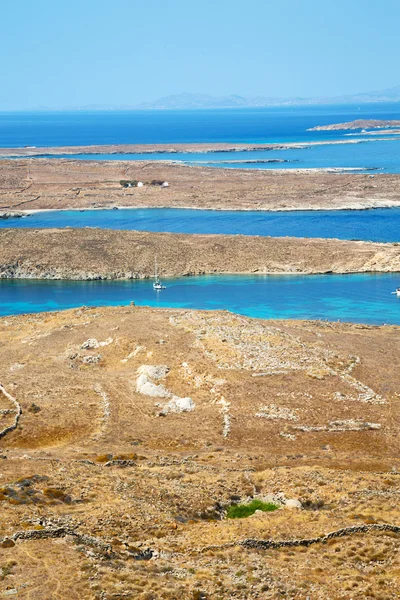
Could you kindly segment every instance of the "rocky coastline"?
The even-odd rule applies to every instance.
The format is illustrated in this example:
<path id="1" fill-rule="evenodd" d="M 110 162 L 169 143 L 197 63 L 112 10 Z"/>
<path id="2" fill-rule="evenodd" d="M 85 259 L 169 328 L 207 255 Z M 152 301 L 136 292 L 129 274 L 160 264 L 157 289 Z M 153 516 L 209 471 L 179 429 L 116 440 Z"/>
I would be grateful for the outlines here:
<path id="1" fill-rule="evenodd" d="M 163 277 L 174 277 L 207 274 L 266 274 L 270 273 L 307 274 L 373 272 L 400 272 L 400 244 L 391 244 L 303 238 L 275 238 L 255 236 L 215 235 L 195 235 L 92 229 L 5 229 L 0 231 L 0 278 L 7 279 L 27 278 L 89 280 L 142 279 L 152 277 L 154 269 L 154 255 L 159 257 L 160 269 Z"/>
<path id="2" fill-rule="evenodd" d="M 1 212 L 0 210 L 0 219 L 4 219 L 2 220 L 8 219 L 21 218 L 27 216 L 27 213 L 23 211 L 9 211 Z"/>

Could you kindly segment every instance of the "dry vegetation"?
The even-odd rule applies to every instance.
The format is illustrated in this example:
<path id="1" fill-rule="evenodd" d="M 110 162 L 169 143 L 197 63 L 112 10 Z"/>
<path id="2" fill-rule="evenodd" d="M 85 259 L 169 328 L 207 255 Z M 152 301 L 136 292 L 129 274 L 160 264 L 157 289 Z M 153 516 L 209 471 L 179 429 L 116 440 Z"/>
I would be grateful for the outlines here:
<path id="1" fill-rule="evenodd" d="M 163 599 L 168 600 L 290 599 L 297 600 L 371 599 L 388 600 L 400 597 L 399 468 L 399 406 L 400 328 L 309 322 L 253 320 L 230 314 L 131 307 L 97 308 L 0 318 L 0 596 L 37 600 Z M 156 206 L 231 209 L 350 208 L 400 205 L 399 176 L 232 170 L 182 166 L 159 162 L 88 162 L 22 158 L 0 161 L 0 212 L 49 208 L 95 208 Z M 162 275 L 222 272 L 335 272 L 400 270 L 397 245 L 347 242 L 223 236 L 194 236 L 92 230 L 0 231 L 0 274 L 5 277 L 92 278 L 146 277 L 152 273 L 155 253 L 169 266 Z M 256 549 L 244 540 L 307 540 L 356 525 L 365 529 L 309 545 Z M 256 507 L 278 505 L 280 509 L 235 519 L 226 518 L 230 507 L 239 503 Z M 170 187 L 121 188 L 120 180 L 169 180 Z M 113 147 L 111 151 L 149 151 L 148 147 Z M 22 156 L 37 153 L 34 149 L 14 150 Z M 188 151 L 204 151 L 207 147 L 192 145 Z M 83 149 L 109 153 L 108 147 Z"/>
<path id="2" fill-rule="evenodd" d="M 333 539 L 324 544 L 259 550 L 234 545 L 248 538 L 284 540 L 315 537 L 346 526 L 381 523 L 400 525 L 398 505 L 400 490 L 398 440 L 400 328 L 326 323 L 252 320 L 222 312 L 217 313 L 127 307 L 85 309 L 0 319 L 0 381 L 4 389 L 23 409 L 17 428 L 1 438 L 0 509 L 0 595 L 31 599 L 190 599 L 271 598 L 312 599 L 360 598 L 392 599 L 400 597 L 400 533 L 371 531 Z M 280 503 L 281 509 L 240 519 L 223 518 L 231 503 L 254 500 Z M 0 428 L 7 427 L 14 404 L 0 391 Z M 302 508 L 284 507 L 287 499 L 300 501 Z M 179 402 L 185 400 L 189 409 L 179 413 Z"/>
<path id="3" fill-rule="evenodd" d="M 372 178 L 366 174 L 341 174 L 337 173 L 267 170 L 226 169 L 181 165 L 157 161 L 90 161 L 58 159 L 10 160 L 0 160 L 0 211 L 44 209 L 89 208 L 108 208 L 114 206 L 262 210 L 364 208 L 383 206 L 400 206 L 399 175 L 377 174 Z M 140 180 L 146 182 L 154 180 L 167 180 L 171 186 L 165 189 L 155 186 L 145 186 L 141 188 L 122 188 L 119 180 Z"/>
<path id="4" fill-rule="evenodd" d="M 393 272 L 400 271 L 400 245 L 335 240 L 213 235 L 193 235 L 88 229 L 52 229 L 48 230 L 16 229 L 0 229 L 0 278 L 19 278 L 30 277 L 52 279 L 99 279 L 142 278 L 152 276 L 154 272 L 154 255 L 159 257 L 160 269 L 163 276 L 197 275 L 207 273 L 339 273 L 379 271 Z"/>

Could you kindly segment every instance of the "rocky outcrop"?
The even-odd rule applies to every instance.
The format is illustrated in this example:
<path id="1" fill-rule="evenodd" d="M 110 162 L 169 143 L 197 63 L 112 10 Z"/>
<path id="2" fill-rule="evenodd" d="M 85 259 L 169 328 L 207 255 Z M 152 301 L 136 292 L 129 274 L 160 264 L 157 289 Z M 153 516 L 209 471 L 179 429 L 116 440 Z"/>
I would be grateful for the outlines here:
<path id="1" fill-rule="evenodd" d="M 0 219 L 6 219 L 17 218 L 21 218 L 26 216 L 26 213 L 18 211 L 14 211 L 2 212 L 0 210 Z"/>

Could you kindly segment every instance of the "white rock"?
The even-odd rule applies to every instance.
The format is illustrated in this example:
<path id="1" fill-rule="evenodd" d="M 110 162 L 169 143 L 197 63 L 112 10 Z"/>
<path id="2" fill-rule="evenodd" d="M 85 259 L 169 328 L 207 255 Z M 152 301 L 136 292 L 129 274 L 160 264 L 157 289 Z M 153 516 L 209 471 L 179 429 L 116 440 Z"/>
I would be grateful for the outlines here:
<path id="1" fill-rule="evenodd" d="M 95 364 L 101 361 L 101 355 L 99 354 L 97 355 L 92 355 L 83 357 L 82 362 L 86 364 Z"/>
<path id="2" fill-rule="evenodd" d="M 190 412 L 194 410 L 195 404 L 190 397 L 180 398 L 174 395 L 171 400 L 167 404 L 162 407 L 161 414 L 176 413 L 186 412 Z"/>
<path id="3" fill-rule="evenodd" d="M 107 340 L 102 342 L 98 342 L 98 340 L 94 338 L 90 338 L 84 342 L 81 347 L 81 349 L 95 349 L 101 347 L 107 346 L 113 342 L 113 338 L 108 338 Z"/>
<path id="4" fill-rule="evenodd" d="M 195 405 L 193 401 L 190 397 L 181 398 L 175 395 L 163 385 L 154 383 L 154 381 L 158 381 L 166 377 L 169 369 L 166 365 L 143 365 L 137 369 L 138 376 L 136 382 L 136 386 L 137 392 L 148 396 L 170 398 L 169 402 L 165 405 L 161 405 L 161 414 L 165 415 L 171 412 L 177 413 L 184 412 L 189 412 L 195 409 Z"/>
<path id="5" fill-rule="evenodd" d="M 154 380 L 158 380 L 162 379 L 168 374 L 169 368 L 165 365 L 143 365 L 138 368 L 137 372 L 139 376 L 145 376 Z"/>
<path id="6" fill-rule="evenodd" d="M 164 386 L 160 384 L 158 385 L 149 380 L 146 375 L 142 375 L 138 377 L 136 384 L 137 392 L 141 394 L 153 397 L 169 397 L 170 393 Z"/>
<path id="7" fill-rule="evenodd" d="M 285 507 L 291 509 L 301 509 L 302 507 L 302 505 L 300 501 L 296 499 L 287 499 L 285 502 Z"/>

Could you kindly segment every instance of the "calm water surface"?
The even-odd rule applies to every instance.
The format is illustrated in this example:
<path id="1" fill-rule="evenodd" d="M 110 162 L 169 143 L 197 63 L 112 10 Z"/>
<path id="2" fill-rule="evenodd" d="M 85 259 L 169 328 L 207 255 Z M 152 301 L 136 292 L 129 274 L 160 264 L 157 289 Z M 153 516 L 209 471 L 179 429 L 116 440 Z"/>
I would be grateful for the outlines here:
<path id="1" fill-rule="evenodd" d="M 353 275 L 273 276 L 208 276 L 172 279 L 165 281 L 167 289 L 160 292 L 153 291 L 151 281 L 70 282 L 66 281 L 14 280 L 0 280 L 0 316 L 56 310 L 82 306 L 126 305 L 133 301 L 137 304 L 161 307 L 174 307 L 196 309 L 224 309 L 248 316 L 269 319 L 323 319 L 376 324 L 400 324 L 400 299 L 391 293 L 400 283 L 400 274 L 357 274 Z"/>
<path id="2" fill-rule="evenodd" d="M 243 234 L 248 235 L 310 237 L 367 240 L 382 242 L 400 242 L 400 207 L 390 209 L 323 211 L 298 211 L 276 212 L 254 211 L 222 211 L 179 209 L 133 209 L 70 211 L 52 211 L 35 213 L 27 217 L 0 220 L 0 228 L 32 228 L 97 227 L 105 229 L 137 230 L 184 233 L 219 234 Z"/>
<path id="3" fill-rule="evenodd" d="M 254 108 L 242 109 L 155 111 L 96 111 L 12 113 L 0 113 L 0 147 L 21 147 L 25 146 L 44 147 L 105 145 L 109 144 L 208 143 L 216 142 L 261 144 L 268 143 L 353 141 L 361 137 L 374 141 L 360 144 L 329 145 L 279 151 L 246 153 L 181 154 L 121 155 L 75 155 L 76 159 L 93 160 L 141 160 L 172 159 L 194 164 L 198 163 L 215 167 L 262 169 L 281 168 L 315 168 L 362 169 L 368 172 L 376 171 L 394 173 L 400 172 L 400 136 L 392 136 L 392 141 L 381 141 L 378 136 L 368 136 L 360 131 L 307 131 L 315 126 L 350 121 L 361 118 L 390 120 L 400 118 L 400 103 L 376 103 L 359 105 Z M 272 159 L 286 161 L 277 163 L 265 162 Z"/>
<path id="4" fill-rule="evenodd" d="M 119 111 L 74 111 L 0 113 L 0 147 L 22 147 L 27 145 L 41 147 L 109 144 L 219 142 L 235 142 L 252 143 L 325 140 L 343 138 L 346 132 L 308 132 L 307 129 L 319 125 L 350 121 L 361 118 L 378 119 L 400 119 L 400 103 L 375 103 L 373 104 L 321 106 L 205 110 Z"/>

